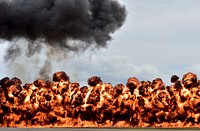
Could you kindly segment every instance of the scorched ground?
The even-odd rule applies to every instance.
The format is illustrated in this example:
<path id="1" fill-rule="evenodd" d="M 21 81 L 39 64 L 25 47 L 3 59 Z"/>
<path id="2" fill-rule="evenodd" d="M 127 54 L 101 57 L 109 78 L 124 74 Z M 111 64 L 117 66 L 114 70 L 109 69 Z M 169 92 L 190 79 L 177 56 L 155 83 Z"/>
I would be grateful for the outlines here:
<path id="1" fill-rule="evenodd" d="M 126 85 L 120 84 L 113 86 L 109 83 L 103 83 L 100 77 L 94 76 L 88 79 L 88 86 L 80 87 L 79 83 L 75 82 L 71 83 L 68 75 L 64 72 L 58 72 L 53 75 L 53 80 L 52 82 L 39 79 L 30 84 L 26 84 L 22 86 L 22 82 L 16 77 L 10 79 L 6 77 L 0 80 L 0 126 L 3 127 L 200 127 L 200 80 L 197 79 L 197 75 L 190 72 L 183 76 L 181 81 L 178 76 L 174 75 L 171 78 L 172 86 L 167 86 L 163 83 L 162 79 L 158 78 L 152 81 L 140 81 L 134 77 L 128 79 Z"/>

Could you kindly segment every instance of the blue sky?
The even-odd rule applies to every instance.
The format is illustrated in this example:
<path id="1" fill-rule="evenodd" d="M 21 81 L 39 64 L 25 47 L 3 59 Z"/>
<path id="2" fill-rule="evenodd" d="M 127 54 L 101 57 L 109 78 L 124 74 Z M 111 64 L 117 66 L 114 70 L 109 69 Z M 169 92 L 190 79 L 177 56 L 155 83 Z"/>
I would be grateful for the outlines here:
<path id="1" fill-rule="evenodd" d="M 84 85 L 86 84 L 88 78 L 93 75 L 100 76 L 104 82 L 111 82 L 112 84 L 121 83 L 125 84 L 128 78 L 134 76 L 139 78 L 139 80 L 152 80 L 158 77 L 162 78 L 166 84 L 170 84 L 170 79 L 171 75 L 176 74 L 181 77 L 184 74 L 190 71 L 200 75 L 200 63 L 199 59 L 200 53 L 200 36 L 199 38 L 200 30 L 200 0 L 118 0 L 127 7 L 128 15 L 126 21 L 122 28 L 121 28 L 112 35 L 113 39 L 106 48 L 91 52 L 91 51 L 71 57 L 64 61 L 59 63 L 54 62 L 52 73 L 61 70 L 65 71 L 70 77 L 72 81 L 77 81 Z M 9 70 L 3 61 L 3 57 L 6 46 L 5 42 L 1 42 L 0 47 L 0 78 L 7 76 L 14 77 L 12 76 L 17 76 L 27 82 L 32 82 L 36 76 L 31 76 L 32 69 L 25 71 L 18 75 Z M 30 78 L 26 79 L 22 74 L 27 73 L 28 71 Z"/>

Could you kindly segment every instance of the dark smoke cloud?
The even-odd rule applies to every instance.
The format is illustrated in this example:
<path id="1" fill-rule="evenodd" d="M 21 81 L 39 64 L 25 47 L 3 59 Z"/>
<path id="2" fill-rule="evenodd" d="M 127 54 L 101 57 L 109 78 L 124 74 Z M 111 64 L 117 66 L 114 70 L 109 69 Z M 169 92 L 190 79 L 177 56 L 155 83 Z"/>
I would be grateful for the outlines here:
<path id="1" fill-rule="evenodd" d="M 105 47 L 110 39 L 111 41 L 111 34 L 113 33 L 122 26 L 126 18 L 126 11 L 125 6 L 123 6 L 116 0 L 0 0 L 0 39 L 4 39 L 10 41 L 10 45 L 7 50 L 5 57 L 4 57 L 6 61 L 13 61 L 22 54 L 21 50 L 25 50 L 25 54 L 28 58 L 37 53 L 39 53 L 45 44 L 46 49 L 55 49 L 56 54 L 51 54 L 51 56 L 57 55 L 60 53 L 64 54 L 69 51 L 76 52 L 81 50 L 83 51 L 91 47 Z M 44 74 L 46 78 L 50 68 L 44 68 L 51 65 L 51 58 L 48 54 L 46 62 L 39 72 L 39 74 Z M 26 40 L 26 47 L 20 44 L 19 40 Z M 76 42 L 69 42 L 74 41 Z"/>
<path id="2" fill-rule="evenodd" d="M 11 1 L 5 0 L 0 0 L 0 37 L 7 40 L 11 40 L 14 38 L 25 38 L 30 41 L 34 41 L 38 39 L 44 39 L 46 43 L 52 46 L 59 46 L 71 49 L 70 48 L 66 41 L 70 39 L 83 41 L 90 46 L 90 44 L 94 43 L 101 47 L 105 45 L 111 38 L 110 34 L 120 27 L 121 27 L 125 20 L 126 16 L 126 12 L 125 7 L 120 5 L 118 1 L 114 0 L 15 0 Z"/>

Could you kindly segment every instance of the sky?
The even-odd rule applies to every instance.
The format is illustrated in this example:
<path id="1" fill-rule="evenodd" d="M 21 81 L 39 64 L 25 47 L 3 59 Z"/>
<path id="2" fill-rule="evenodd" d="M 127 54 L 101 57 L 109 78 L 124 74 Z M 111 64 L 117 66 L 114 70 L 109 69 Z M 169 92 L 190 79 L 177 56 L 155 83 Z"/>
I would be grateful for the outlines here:
<path id="1" fill-rule="evenodd" d="M 118 83 L 126 84 L 127 79 L 130 77 L 136 77 L 141 81 L 145 81 L 149 80 L 151 81 L 156 78 L 162 78 L 166 85 L 170 85 L 170 77 L 175 74 L 182 78 L 183 75 L 188 72 L 192 72 L 196 74 L 200 74 L 200 62 L 199 58 L 200 54 L 200 36 L 199 38 L 200 30 L 200 0 L 119 0 L 121 4 L 125 5 L 128 13 L 127 18 L 123 26 L 112 35 L 112 41 L 110 41 L 107 47 L 94 51 L 87 51 L 69 58 L 65 61 L 58 63 L 54 62 L 52 73 L 62 70 L 68 74 L 72 82 L 76 81 L 82 85 L 87 85 L 87 79 L 94 75 L 99 76 L 105 82 L 109 82 L 114 85 Z M 17 75 L 17 77 L 22 78 L 22 76 L 10 73 L 3 59 L 7 45 L 7 43 L 0 41 L 0 79 L 6 76 L 13 77 Z M 32 82 L 34 78 L 31 79 L 22 82 Z M 31 73 L 32 69 L 28 72 Z"/>

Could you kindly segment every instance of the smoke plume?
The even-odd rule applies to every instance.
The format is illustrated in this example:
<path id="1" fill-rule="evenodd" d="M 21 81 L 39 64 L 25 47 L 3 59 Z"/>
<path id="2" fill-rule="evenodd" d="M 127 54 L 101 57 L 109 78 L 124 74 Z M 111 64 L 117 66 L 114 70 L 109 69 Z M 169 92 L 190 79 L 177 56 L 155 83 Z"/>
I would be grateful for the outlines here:
<path id="1" fill-rule="evenodd" d="M 125 7 L 120 4 L 117 0 L 0 0 L 0 38 L 6 40 L 11 41 L 8 49 L 5 56 L 5 60 L 14 62 L 17 57 L 21 56 L 21 50 L 25 50 L 26 57 L 29 57 L 35 54 L 40 52 L 44 47 L 53 49 L 54 48 L 64 54 L 68 52 L 73 51 L 71 52 L 83 51 L 91 47 L 98 48 L 107 46 L 107 42 L 111 40 L 111 34 L 115 32 L 119 28 L 123 25 L 126 17 L 126 11 Z M 14 42 L 19 41 L 26 41 L 26 47 L 20 45 L 22 42 Z M 51 60 L 47 60 L 46 59 L 47 63 Z M 44 64 L 46 66 L 49 64 Z M 54 54 L 57 55 L 58 53 Z"/>

